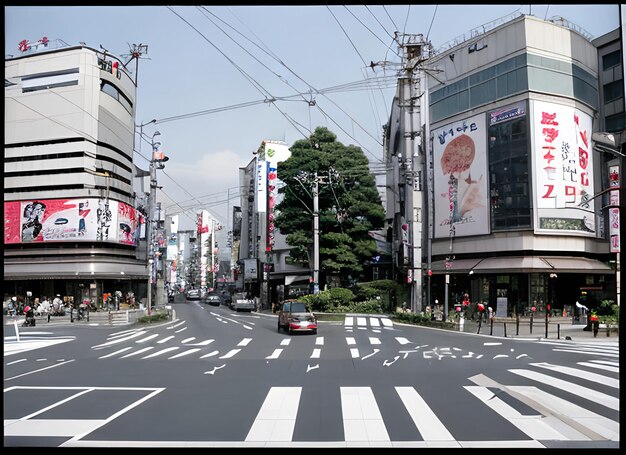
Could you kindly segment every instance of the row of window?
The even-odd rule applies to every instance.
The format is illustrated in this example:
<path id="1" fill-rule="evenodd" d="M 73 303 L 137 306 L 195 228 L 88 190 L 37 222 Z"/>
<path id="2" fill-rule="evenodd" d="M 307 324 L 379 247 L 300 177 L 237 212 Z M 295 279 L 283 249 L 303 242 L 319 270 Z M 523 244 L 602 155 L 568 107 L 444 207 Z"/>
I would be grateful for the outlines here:
<path id="1" fill-rule="evenodd" d="M 580 99 L 596 109 L 598 100 L 597 78 L 582 69 L 575 64 L 531 54 L 520 54 L 496 65 L 492 66 L 432 92 L 430 96 L 430 105 L 431 121 L 436 122 L 461 112 L 476 108 L 482 105 L 528 91 L 533 90 Z"/>
<path id="2" fill-rule="evenodd" d="M 40 73 L 21 77 L 22 89 L 22 93 L 24 93 L 61 87 L 74 86 L 78 86 L 79 76 L 79 68 L 73 68 L 64 70 L 52 72 Z M 101 80 L 101 91 L 112 97 L 116 100 L 125 108 L 128 113 L 132 115 L 133 111 L 133 105 L 131 101 L 125 94 L 109 81 Z"/>

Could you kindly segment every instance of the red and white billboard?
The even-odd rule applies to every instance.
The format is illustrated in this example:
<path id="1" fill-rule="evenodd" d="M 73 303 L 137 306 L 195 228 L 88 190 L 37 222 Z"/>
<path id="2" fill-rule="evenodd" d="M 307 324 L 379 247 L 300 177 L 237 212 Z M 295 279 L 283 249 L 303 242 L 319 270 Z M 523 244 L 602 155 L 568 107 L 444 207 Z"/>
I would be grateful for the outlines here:
<path id="1" fill-rule="evenodd" d="M 4 244 L 29 243 L 33 242 L 92 241 L 114 242 L 130 245 L 137 245 L 140 223 L 139 214 L 135 208 L 125 203 L 108 199 L 83 198 L 79 199 L 48 199 L 4 202 Z"/>
<path id="2" fill-rule="evenodd" d="M 535 232 L 545 234 L 553 233 L 562 235 L 564 231 L 592 237 L 596 237 L 596 219 L 594 207 L 594 196 L 593 161 L 591 137 L 592 133 L 592 117 L 582 111 L 573 107 L 552 103 L 537 101 L 532 101 L 532 137 L 534 180 Z"/>

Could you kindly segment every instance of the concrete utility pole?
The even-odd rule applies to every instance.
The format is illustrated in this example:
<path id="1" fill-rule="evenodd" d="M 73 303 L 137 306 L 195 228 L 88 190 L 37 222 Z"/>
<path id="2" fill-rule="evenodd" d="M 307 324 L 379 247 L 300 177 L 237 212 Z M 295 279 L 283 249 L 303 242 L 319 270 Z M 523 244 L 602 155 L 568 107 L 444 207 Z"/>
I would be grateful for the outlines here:
<path id="1" fill-rule="evenodd" d="M 319 184 L 317 172 L 315 171 L 313 185 L 313 223 L 314 245 L 314 250 L 313 254 L 314 258 L 313 263 L 313 294 L 319 294 L 319 268 L 320 267 L 319 260 Z"/>
<path id="2" fill-rule="evenodd" d="M 423 222 L 424 214 L 424 158 L 429 140 L 423 137 L 422 124 L 429 121 L 423 114 L 423 107 L 428 105 L 424 101 L 427 88 L 426 80 L 423 69 L 419 66 L 424 60 L 423 54 L 426 44 L 422 35 L 419 35 L 399 35 L 405 74 L 400 80 L 401 98 L 401 118 L 404 134 L 404 154 L 403 159 L 407 184 L 405 217 L 409 225 L 409 238 L 410 250 L 408 270 L 408 277 L 411 293 L 411 312 L 420 312 L 423 308 L 423 287 L 422 244 L 424 236 Z"/>

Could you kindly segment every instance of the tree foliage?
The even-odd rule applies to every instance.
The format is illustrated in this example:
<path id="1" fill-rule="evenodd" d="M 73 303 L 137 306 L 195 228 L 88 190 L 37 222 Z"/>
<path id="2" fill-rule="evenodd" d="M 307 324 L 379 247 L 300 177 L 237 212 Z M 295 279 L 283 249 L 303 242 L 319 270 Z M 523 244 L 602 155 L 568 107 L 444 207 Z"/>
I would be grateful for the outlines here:
<path id="1" fill-rule="evenodd" d="M 312 266 L 313 256 L 313 190 L 315 179 L 318 183 L 320 273 L 338 274 L 346 284 L 349 274 L 354 279 L 362 272 L 364 263 L 371 260 L 376 253 L 376 243 L 369 235 L 369 231 L 382 228 L 384 221 L 384 211 L 374 178 L 368 167 L 368 160 L 361 149 L 353 145 L 346 146 L 336 140 L 336 135 L 324 127 L 318 127 L 309 138 L 297 141 L 290 147 L 291 155 L 289 159 L 278 164 L 278 176 L 285 185 L 278 191 L 283 194 L 283 199 L 276 209 L 277 214 L 275 222 L 291 247 L 290 256 L 304 265 Z"/>

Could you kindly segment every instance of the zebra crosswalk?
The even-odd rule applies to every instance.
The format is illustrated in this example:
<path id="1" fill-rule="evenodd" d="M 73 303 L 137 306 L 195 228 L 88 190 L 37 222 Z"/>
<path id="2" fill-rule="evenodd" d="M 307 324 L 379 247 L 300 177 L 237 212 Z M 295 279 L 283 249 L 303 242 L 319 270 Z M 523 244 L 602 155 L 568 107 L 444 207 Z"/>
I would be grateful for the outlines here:
<path id="1" fill-rule="evenodd" d="M 619 422 L 586 408 L 579 389 L 580 385 L 573 382 L 558 384 L 558 388 L 566 387 L 573 398 L 569 400 L 543 389 L 556 377 L 544 378 L 530 374 L 532 370 L 511 369 L 511 373 L 522 375 L 534 381 L 535 385 L 501 385 L 481 374 L 468 379 L 476 384 L 463 386 L 468 393 L 462 409 L 469 409 L 473 406 L 485 406 L 525 435 L 526 439 L 502 440 L 497 439 L 464 440 L 459 438 L 459 428 L 446 423 L 438 414 L 435 403 L 430 403 L 430 395 L 414 386 L 394 386 L 393 391 L 404 410 L 394 410 L 394 424 L 398 424 L 398 416 L 409 416 L 401 423 L 412 427 L 419 437 L 412 441 L 402 440 L 402 446 L 447 447 L 545 447 L 546 443 L 557 441 L 584 442 L 612 441 L 619 442 Z M 340 386 L 337 412 L 341 414 L 343 441 L 349 445 L 394 446 L 390 424 L 385 423 L 384 413 L 381 408 L 387 406 L 386 393 L 381 393 L 380 387 L 374 388 L 366 386 Z M 262 442 L 270 444 L 297 442 L 294 436 L 299 417 L 309 409 L 308 403 L 302 402 L 303 387 L 271 387 L 268 392 L 245 438 L 245 443 Z M 618 409 L 614 406 L 617 396 L 598 400 L 598 396 L 588 397 L 595 403 L 610 409 Z M 586 370 L 581 370 L 581 374 L 576 376 L 577 380 L 598 382 L 598 377 L 588 375 Z M 565 371 L 561 367 L 551 365 L 550 371 Z M 530 364 L 531 367 L 545 368 L 548 364 Z M 612 384 L 613 378 L 606 378 L 602 384 Z"/>

